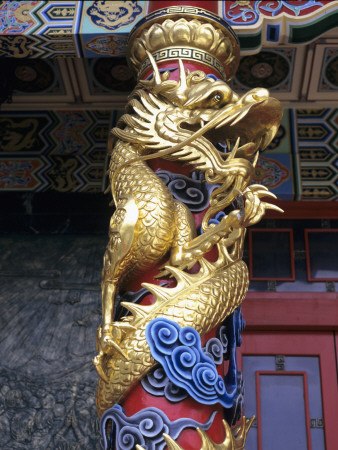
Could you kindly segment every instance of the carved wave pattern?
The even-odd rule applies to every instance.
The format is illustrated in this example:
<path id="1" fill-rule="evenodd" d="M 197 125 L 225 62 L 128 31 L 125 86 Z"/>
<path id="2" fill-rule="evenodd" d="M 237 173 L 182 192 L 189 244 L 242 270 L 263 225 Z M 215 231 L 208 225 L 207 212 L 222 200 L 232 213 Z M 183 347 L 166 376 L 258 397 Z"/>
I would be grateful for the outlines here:
<path id="1" fill-rule="evenodd" d="M 244 406 L 244 384 L 243 375 L 241 371 L 237 371 L 236 376 L 236 393 L 234 397 L 233 403 L 231 408 L 227 409 L 223 409 L 223 413 L 225 420 L 229 423 L 230 427 L 234 425 L 241 419 Z"/>
<path id="2" fill-rule="evenodd" d="M 203 404 L 214 404 L 218 402 L 227 408 L 231 408 L 236 391 L 236 386 L 232 386 L 232 391 L 228 394 L 224 381 L 217 371 L 214 361 L 203 353 L 198 332 L 193 327 L 186 327 L 182 328 L 176 323 L 170 320 L 162 318 L 158 318 L 151 321 L 147 327 L 146 332 L 146 336 L 153 358 L 161 364 L 171 382 L 184 389 L 197 401 Z"/>
<path id="3" fill-rule="evenodd" d="M 189 396 L 187 392 L 183 389 L 179 387 L 174 385 L 167 376 L 163 368 L 161 367 L 156 367 L 144 377 L 141 381 L 142 386 L 145 391 L 155 396 L 160 397 L 164 396 L 168 400 L 173 403 L 177 403 L 185 399 Z"/>
<path id="4" fill-rule="evenodd" d="M 183 429 L 200 427 L 203 431 L 209 429 L 217 411 L 213 412 L 205 423 L 201 423 L 189 418 L 182 418 L 172 422 L 168 418 L 162 411 L 154 407 L 146 408 L 129 417 L 126 416 L 123 407 L 116 405 L 103 414 L 100 422 L 101 442 L 101 448 L 105 450 L 115 449 L 118 450 L 134 450 L 137 444 L 149 450 L 161 450 L 165 448 L 166 444 L 163 437 L 163 433 L 170 435 L 173 439 L 177 438 Z M 107 432 L 107 427 L 111 421 L 112 425 L 110 433 Z"/>
<path id="5" fill-rule="evenodd" d="M 168 171 L 161 170 L 156 172 L 159 177 L 168 187 L 171 193 L 175 199 L 185 204 L 193 213 L 202 212 L 209 204 L 210 197 L 213 190 L 220 185 L 213 185 L 206 183 L 203 179 L 204 175 L 193 171 L 192 178 L 179 174 L 174 174 Z"/>
<path id="6" fill-rule="evenodd" d="M 173 403 L 177 403 L 187 398 L 188 398 L 188 393 L 180 387 L 173 384 L 167 376 L 163 368 L 159 366 L 150 371 L 141 381 L 142 386 L 145 391 L 155 396 L 164 396 L 169 401 Z M 214 337 L 208 340 L 202 349 L 205 355 L 212 359 L 217 366 L 224 362 L 224 355 L 227 352 L 228 342 L 226 334 L 226 327 L 221 326 L 218 331 L 219 338 Z"/>
<path id="7" fill-rule="evenodd" d="M 202 350 L 204 354 L 214 361 L 215 365 L 223 364 L 224 360 L 230 360 L 229 369 L 225 379 L 226 390 L 235 389 L 235 394 L 231 406 L 224 409 L 224 416 L 228 423 L 232 425 L 239 421 L 242 415 L 244 395 L 244 385 L 242 372 L 237 370 L 236 351 L 236 347 L 241 346 L 241 335 L 245 325 L 240 306 L 224 322 L 222 326 L 217 331 L 216 337 L 209 339 L 206 343 Z M 147 374 L 142 380 L 141 383 L 146 392 L 158 397 L 163 396 L 169 401 L 173 403 L 177 403 L 184 400 L 189 397 L 186 390 L 174 384 L 167 375 L 163 367 L 158 366 Z"/>

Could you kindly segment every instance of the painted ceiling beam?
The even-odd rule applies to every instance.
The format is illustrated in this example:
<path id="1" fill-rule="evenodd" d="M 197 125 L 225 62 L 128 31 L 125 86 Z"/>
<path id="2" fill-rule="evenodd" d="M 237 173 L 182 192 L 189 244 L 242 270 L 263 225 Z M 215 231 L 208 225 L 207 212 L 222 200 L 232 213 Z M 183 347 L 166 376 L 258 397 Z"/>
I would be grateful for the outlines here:
<path id="1" fill-rule="evenodd" d="M 166 6 L 171 2 L 125 1 L 108 1 L 104 2 L 92 1 L 3 1 L 0 5 L 0 57 L 31 58 L 69 57 L 88 58 L 107 56 L 125 56 L 128 36 L 135 25 L 148 14 L 167 15 L 188 4 L 192 13 L 200 13 L 199 8 L 210 9 L 210 1 L 181 2 L 180 6 Z M 337 26 L 338 20 L 338 1 L 219 1 L 217 11 L 213 11 L 223 20 L 229 23 L 239 37 L 242 54 L 255 54 L 264 46 L 277 46 L 281 44 L 301 45 L 312 41 Z M 162 13 L 154 12 L 164 6 Z M 189 6 L 190 2 L 199 6 Z"/>

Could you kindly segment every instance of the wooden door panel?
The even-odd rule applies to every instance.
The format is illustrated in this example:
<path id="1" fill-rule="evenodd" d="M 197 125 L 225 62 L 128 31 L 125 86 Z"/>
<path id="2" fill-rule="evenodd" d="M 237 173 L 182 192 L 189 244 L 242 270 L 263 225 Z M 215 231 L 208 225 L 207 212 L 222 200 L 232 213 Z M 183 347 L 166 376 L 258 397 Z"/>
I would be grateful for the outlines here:
<path id="1" fill-rule="evenodd" d="M 247 439 L 246 450 L 285 450 L 335 450 L 336 441 L 336 425 L 338 397 L 337 389 L 334 338 L 331 333 L 277 333 L 244 333 L 242 346 L 239 350 L 239 366 L 242 368 L 245 386 L 245 414 L 248 418 L 254 414 L 257 418 L 256 425 L 250 432 Z"/>

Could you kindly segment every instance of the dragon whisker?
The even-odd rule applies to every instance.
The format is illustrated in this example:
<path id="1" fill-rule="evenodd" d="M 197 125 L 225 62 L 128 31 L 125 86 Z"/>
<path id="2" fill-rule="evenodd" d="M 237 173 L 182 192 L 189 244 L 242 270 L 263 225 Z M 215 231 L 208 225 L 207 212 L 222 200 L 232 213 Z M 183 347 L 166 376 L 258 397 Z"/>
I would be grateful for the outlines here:
<path id="1" fill-rule="evenodd" d="M 236 155 L 237 149 L 238 151 L 240 141 L 240 137 L 238 137 L 234 146 L 232 150 L 231 149 L 231 153 L 228 156 L 227 161 L 228 161 L 234 158 Z"/>
<path id="2" fill-rule="evenodd" d="M 243 108 L 245 109 L 239 113 L 235 118 L 230 125 L 230 126 L 234 126 L 236 124 L 245 117 L 253 105 L 249 105 Z"/>
<path id="3" fill-rule="evenodd" d="M 153 78 L 154 76 L 155 85 L 161 85 L 162 82 L 159 70 L 155 61 L 152 55 L 149 51 L 146 51 L 147 55 L 153 69 Z"/>
<path id="4" fill-rule="evenodd" d="M 255 168 L 258 161 L 259 155 L 259 151 L 257 151 L 253 161 L 252 164 L 253 167 Z"/>
<path id="5" fill-rule="evenodd" d="M 115 142 L 109 166 L 110 187 L 116 208 L 109 226 L 109 240 L 104 258 L 102 277 L 102 326 L 98 335 L 98 355 L 95 361 L 100 377 L 97 396 L 97 405 L 99 414 L 126 398 L 136 384 L 157 364 L 147 340 L 147 327 L 154 318 L 170 317 L 181 327 L 190 324 L 201 335 L 216 328 L 244 299 L 248 283 L 247 269 L 241 258 L 246 227 L 259 221 L 266 209 L 279 210 L 277 206 L 261 201 L 260 197 L 271 197 L 261 185 L 249 185 L 258 159 L 257 147 L 264 149 L 269 143 L 278 124 L 278 102 L 260 100 L 267 95 L 265 91 L 253 91 L 240 98 L 224 81 L 206 77 L 204 73 L 185 70 L 183 60 L 179 60 L 179 81 L 169 79 L 172 72 L 167 71 L 163 74 L 156 64 L 154 56 L 149 52 L 141 56 L 153 67 L 153 75 L 139 82 L 129 100 L 129 106 L 113 131 Z M 155 173 L 152 166 L 142 162 L 157 158 L 164 158 L 203 172 L 208 195 L 196 224 L 192 212 L 192 195 L 176 197 L 170 189 L 170 176 Z M 126 302 L 121 302 L 121 294 L 130 281 L 142 282 L 142 287 L 153 295 L 155 302 L 148 304 L 134 303 L 132 298 L 126 298 Z M 176 282 L 165 287 L 147 283 L 154 270 L 169 257 L 164 267 L 167 276 L 174 278 Z M 132 314 L 113 321 L 117 304 Z M 217 244 L 218 248 L 218 260 L 210 263 L 207 255 Z M 217 142 L 226 138 L 226 148 L 218 150 Z M 200 266 L 197 273 L 188 273 L 197 262 Z M 195 232 L 202 216 L 202 234 Z M 209 220 L 226 208 L 226 213 Z"/>

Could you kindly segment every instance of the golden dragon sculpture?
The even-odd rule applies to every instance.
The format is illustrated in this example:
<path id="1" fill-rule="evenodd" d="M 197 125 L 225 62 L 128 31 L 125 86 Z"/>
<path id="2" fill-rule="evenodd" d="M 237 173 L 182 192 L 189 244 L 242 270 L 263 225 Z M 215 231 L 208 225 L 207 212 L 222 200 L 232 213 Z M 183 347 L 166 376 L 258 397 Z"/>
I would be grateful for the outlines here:
<path id="1" fill-rule="evenodd" d="M 98 331 L 97 343 L 98 353 L 93 362 L 100 377 L 97 392 L 97 404 L 99 415 L 123 399 L 126 394 L 155 364 L 145 337 L 145 330 L 151 320 L 158 317 L 172 319 L 181 326 L 193 326 L 202 336 L 222 322 L 244 299 L 248 284 L 247 268 L 242 259 L 242 250 L 246 227 L 260 221 L 267 208 L 279 210 L 275 205 L 262 201 L 262 197 L 275 197 L 262 185 L 250 184 L 259 153 L 267 147 L 273 138 L 281 121 L 282 111 L 279 101 L 270 97 L 267 90 L 256 88 L 240 97 L 224 81 L 208 77 L 201 71 L 189 72 L 179 60 L 179 81 L 170 79 L 170 71 L 160 74 L 152 55 L 147 53 L 154 72 L 151 79 L 140 81 L 130 96 L 125 113 L 112 131 L 115 141 L 109 167 L 110 187 L 116 208 L 110 222 L 109 241 L 104 258 L 102 277 L 102 325 Z M 206 182 L 215 186 L 210 198 L 210 206 L 203 217 L 202 226 L 203 234 L 197 235 L 193 215 L 184 204 L 174 199 L 168 188 L 145 162 L 153 157 L 181 163 L 203 173 Z M 153 305 L 142 305 L 125 302 L 121 304 L 131 313 L 118 321 L 113 321 L 114 300 L 119 290 L 123 291 L 131 278 L 162 264 L 166 260 L 158 276 L 169 275 L 177 280 L 176 287 L 165 287 L 147 283 L 142 284 L 155 296 Z M 218 249 L 218 260 L 212 263 L 204 257 L 215 245 Z M 227 212 L 218 224 L 210 224 L 210 218 L 227 207 Z M 215 144 L 226 141 L 226 152 L 220 152 Z M 191 273 L 190 269 L 198 262 L 198 273 Z M 230 208 L 237 202 L 238 207 Z"/>

